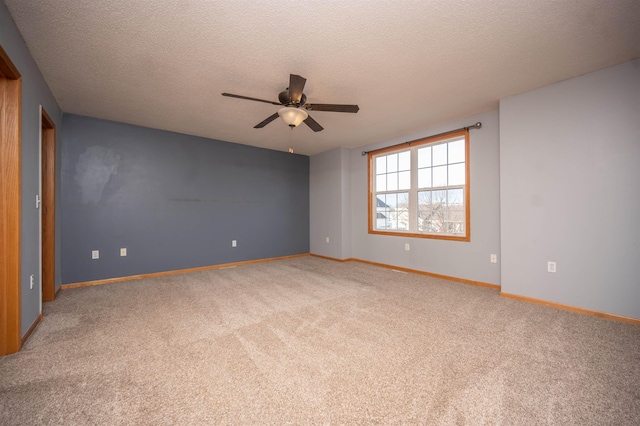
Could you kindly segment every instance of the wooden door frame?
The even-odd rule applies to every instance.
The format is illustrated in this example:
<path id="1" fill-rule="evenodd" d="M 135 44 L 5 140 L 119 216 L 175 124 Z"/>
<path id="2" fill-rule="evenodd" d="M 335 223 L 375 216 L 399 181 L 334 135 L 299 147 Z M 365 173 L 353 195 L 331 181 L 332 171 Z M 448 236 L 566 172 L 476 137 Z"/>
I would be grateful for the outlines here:
<path id="1" fill-rule="evenodd" d="M 54 301 L 56 295 L 55 290 L 55 162 L 56 140 L 56 131 L 55 124 L 42 106 L 41 145 L 41 213 L 42 221 L 41 225 L 42 239 L 42 268 L 41 272 L 42 286 L 42 302 Z"/>
<path id="2" fill-rule="evenodd" d="M 0 45 L 0 355 L 10 354 L 19 351 L 21 347 L 21 293 L 20 289 L 21 261 L 21 116 L 22 112 L 21 97 L 21 75 Z"/>

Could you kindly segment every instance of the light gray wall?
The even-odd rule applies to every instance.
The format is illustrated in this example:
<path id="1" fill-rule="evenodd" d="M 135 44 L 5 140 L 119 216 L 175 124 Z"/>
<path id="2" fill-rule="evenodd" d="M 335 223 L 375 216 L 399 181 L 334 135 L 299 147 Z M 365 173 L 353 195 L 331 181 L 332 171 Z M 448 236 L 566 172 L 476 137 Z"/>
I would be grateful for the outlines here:
<path id="1" fill-rule="evenodd" d="M 640 319 L 640 122 L 640 59 L 627 63 L 505 99 L 500 104 L 501 233 L 502 261 L 502 291 L 509 293 Z M 557 261 L 557 273 L 547 273 L 547 261 Z"/>
<path id="2" fill-rule="evenodd" d="M 352 150 L 351 154 L 352 188 L 352 253 L 355 258 L 460 278 L 494 284 L 500 284 L 500 275 L 499 264 L 490 264 L 490 253 L 500 255 L 499 212 L 499 133 L 498 110 L 452 122 L 401 138 Z M 360 152 L 433 135 L 473 124 L 478 121 L 482 122 L 482 128 L 470 130 L 470 154 L 471 242 L 465 242 L 368 234 L 368 185 L 367 156 L 362 156 Z M 404 251 L 405 242 L 410 244 L 410 251 Z"/>
<path id="3" fill-rule="evenodd" d="M 490 264 L 490 253 L 500 254 L 499 213 L 499 157 L 498 138 L 499 134 L 498 111 L 488 113 L 472 117 L 389 141 L 348 151 L 348 159 L 340 155 L 340 151 L 333 151 L 312 157 L 311 180 L 313 184 L 311 188 L 312 207 L 342 201 L 348 213 L 341 216 L 336 213 L 330 215 L 330 220 L 325 216 L 312 216 L 311 252 L 319 254 L 331 253 L 323 245 L 326 232 L 343 230 L 343 258 L 354 258 L 493 284 L 500 284 L 500 265 Z M 360 155 L 363 151 L 428 136 L 472 124 L 478 121 L 483 123 L 482 129 L 470 131 L 471 205 L 471 242 L 462 242 L 368 234 L 368 183 L 367 156 Z M 411 251 L 404 251 L 404 244 L 409 242 Z M 347 163 L 343 169 L 341 162 L 343 158 Z M 319 225 L 315 220 L 323 220 Z"/>
<path id="4" fill-rule="evenodd" d="M 64 114 L 63 121 L 62 191 L 63 213 L 63 283 L 72 283 L 158 272 L 309 253 L 309 157 L 74 115 Z M 91 260 L 91 250 L 100 250 L 100 259 Z M 127 257 L 119 256 L 120 248 L 127 248 Z M 237 240 L 237 247 L 232 247 L 232 240 Z"/>
<path id="5" fill-rule="evenodd" d="M 310 157 L 310 194 L 315 194 L 310 199 L 310 247 L 311 253 L 338 259 L 343 259 L 349 256 L 350 235 L 345 234 L 345 229 L 348 225 L 348 219 L 350 215 L 350 201 L 349 197 L 350 177 L 348 166 L 349 150 L 342 148 L 338 148 Z M 329 244 L 325 241 L 329 237 Z"/>
<path id="6" fill-rule="evenodd" d="M 35 208 L 35 199 L 40 190 L 39 177 L 40 104 L 42 105 L 56 125 L 59 139 L 61 128 L 61 112 L 37 66 L 33 60 L 22 37 L 9 14 L 4 3 L 0 1 L 0 43 L 22 76 L 22 126 L 21 130 L 22 148 L 21 195 L 22 199 L 21 226 L 21 328 L 23 336 L 40 314 L 40 293 L 38 289 L 41 284 L 39 233 L 40 224 L 39 220 L 40 210 Z M 55 265 L 56 273 L 55 284 L 57 290 L 61 284 L 60 265 L 60 197 L 59 192 L 56 196 L 56 260 Z M 58 143 L 56 155 L 56 170 L 59 170 L 60 158 L 60 149 Z M 34 274 L 35 281 L 34 289 L 30 289 L 30 275 Z M 56 173 L 56 186 L 59 187 L 61 177 Z"/>
<path id="7" fill-rule="evenodd" d="M 352 240 L 351 236 L 352 222 L 352 214 L 351 203 L 352 195 L 350 162 L 351 156 L 351 150 L 347 149 L 341 149 L 341 170 L 342 206 L 341 227 L 342 235 L 342 239 L 341 243 L 342 247 L 342 259 L 348 259 L 352 257 Z"/>

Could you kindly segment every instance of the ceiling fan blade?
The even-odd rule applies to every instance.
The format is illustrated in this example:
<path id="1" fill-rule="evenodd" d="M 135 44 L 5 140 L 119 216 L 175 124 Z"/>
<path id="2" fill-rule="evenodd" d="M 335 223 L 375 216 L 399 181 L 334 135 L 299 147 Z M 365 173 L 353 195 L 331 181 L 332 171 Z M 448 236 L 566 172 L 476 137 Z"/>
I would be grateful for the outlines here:
<path id="1" fill-rule="evenodd" d="M 306 104 L 304 107 L 305 109 L 315 111 L 343 112 L 350 113 L 357 113 L 359 110 L 359 105 L 328 104 Z"/>
<path id="2" fill-rule="evenodd" d="M 223 96 L 231 97 L 236 98 L 261 102 L 267 103 L 275 105 L 282 105 L 278 102 L 275 102 L 256 98 L 238 95 L 227 93 L 222 93 Z"/>
<path id="3" fill-rule="evenodd" d="M 323 131 L 323 127 L 317 122 L 309 115 L 304 121 L 305 124 L 309 127 L 315 132 Z"/>
<path id="4" fill-rule="evenodd" d="M 255 126 L 253 127 L 256 128 L 262 128 L 271 122 L 275 120 L 279 116 L 277 112 L 275 113 L 264 120 Z"/>
<path id="5" fill-rule="evenodd" d="M 304 87 L 306 82 L 306 79 L 298 75 L 290 74 L 289 93 L 290 98 L 292 103 L 299 104 L 302 96 Z"/>

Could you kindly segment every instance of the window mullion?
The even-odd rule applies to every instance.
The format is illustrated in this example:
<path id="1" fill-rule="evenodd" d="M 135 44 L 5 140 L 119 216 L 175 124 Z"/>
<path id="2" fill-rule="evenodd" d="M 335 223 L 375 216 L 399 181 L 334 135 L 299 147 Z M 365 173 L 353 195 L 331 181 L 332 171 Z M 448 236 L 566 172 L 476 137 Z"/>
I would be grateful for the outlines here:
<path id="1" fill-rule="evenodd" d="M 417 193 L 418 181 L 418 171 L 417 148 L 413 146 L 410 151 L 411 155 L 410 159 L 411 163 L 410 171 L 411 169 L 411 183 L 409 193 L 409 230 L 414 233 L 418 230 L 417 226 L 418 214 L 418 197 Z"/>

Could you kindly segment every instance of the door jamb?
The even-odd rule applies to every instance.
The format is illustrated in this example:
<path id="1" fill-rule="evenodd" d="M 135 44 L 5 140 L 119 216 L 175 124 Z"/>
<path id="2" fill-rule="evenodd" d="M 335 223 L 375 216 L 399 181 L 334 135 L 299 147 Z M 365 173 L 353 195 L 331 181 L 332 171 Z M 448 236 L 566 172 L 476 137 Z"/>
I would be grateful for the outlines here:
<path id="1" fill-rule="evenodd" d="M 19 72 L 2 47 L 0 46 L 0 236 L 0 356 L 20 351 L 21 345 L 21 185 L 21 123 L 22 105 L 21 90 L 22 80 Z"/>
<path id="2" fill-rule="evenodd" d="M 41 127 L 41 206 L 42 209 L 41 214 L 42 221 L 41 226 L 42 237 L 41 242 L 42 245 L 41 250 L 42 262 L 41 266 L 42 294 L 42 302 L 54 301 L 56 295 L 55 292 L 55 162 L 56 140 L 56 129 L 55 124 L 42 106 L 41 111 L 42 122 Z"/>

